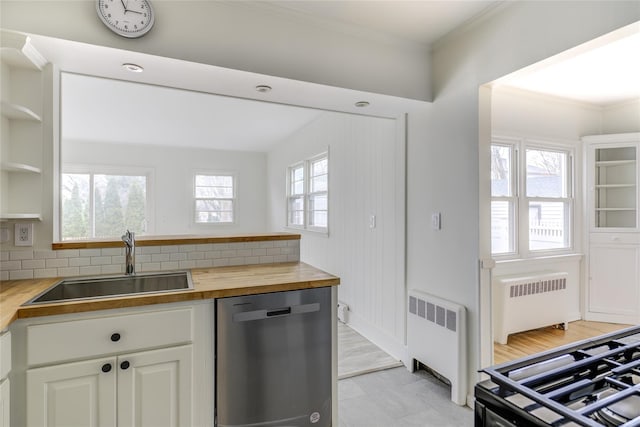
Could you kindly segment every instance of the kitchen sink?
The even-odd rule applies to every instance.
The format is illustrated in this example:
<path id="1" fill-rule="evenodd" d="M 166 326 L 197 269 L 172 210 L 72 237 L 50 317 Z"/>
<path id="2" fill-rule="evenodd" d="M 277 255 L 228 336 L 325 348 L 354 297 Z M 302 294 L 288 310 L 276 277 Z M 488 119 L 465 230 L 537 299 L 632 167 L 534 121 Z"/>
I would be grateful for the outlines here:
<path id="1" fill-rule="evenodd" d="M 58 282 L 23 305 L 30 305 L 75 300 L 82 300 L 137 294 L 146 294 L 193 289 L 190 271 L 177 271 L 175 272 L 153 273 L 145 274 L 91 277 L 64 279 Z"/>

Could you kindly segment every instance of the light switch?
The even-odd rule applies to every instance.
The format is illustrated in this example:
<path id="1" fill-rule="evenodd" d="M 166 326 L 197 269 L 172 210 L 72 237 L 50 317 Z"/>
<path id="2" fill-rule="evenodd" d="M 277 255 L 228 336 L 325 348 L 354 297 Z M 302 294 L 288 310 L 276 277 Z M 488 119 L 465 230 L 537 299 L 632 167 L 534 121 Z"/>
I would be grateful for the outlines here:
<path id="1" fill-rule="evenodd" d="M 440 230 L 441 228 L 441 215 L 438 211 L 437 213 L 432 213 L 431 217 L 432 229 L 435 230 Z"/>
<path id="2" fill-rule="evenodd" d="M 373 229 L 374 228 L 376 227 L 376 216 L 372 214 L 372 215 L 369 216 L 369 228 Z"/>

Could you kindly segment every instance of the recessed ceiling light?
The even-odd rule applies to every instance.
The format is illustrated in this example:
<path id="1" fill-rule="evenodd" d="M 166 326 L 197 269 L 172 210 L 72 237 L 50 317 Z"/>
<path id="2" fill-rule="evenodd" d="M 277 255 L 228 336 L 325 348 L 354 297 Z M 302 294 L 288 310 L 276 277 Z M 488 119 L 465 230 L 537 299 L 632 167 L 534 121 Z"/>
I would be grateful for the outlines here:
<path id="1" fill-rule="evenodd" d="M 357 107 L 366 107 L 370 105 L 370 103 L 366 101 L 358 101 L 360 102 L 356 102 L 355 105 Z"/>
<path id="2" fill-rule="evenodd" d="M 266 85 L 259 85 L 254 88 L 259 92 L 264 93 L 270 92 L 272 89 L 270 86 Z"/>
<path id="3" fill-rule="evenodd" d="M 141 66 L 136 64 L 130 63 L 123 63 L 122 66 L 124 68 L 128 71 L 138 73 L 143 72 L 144 68 Z"/>

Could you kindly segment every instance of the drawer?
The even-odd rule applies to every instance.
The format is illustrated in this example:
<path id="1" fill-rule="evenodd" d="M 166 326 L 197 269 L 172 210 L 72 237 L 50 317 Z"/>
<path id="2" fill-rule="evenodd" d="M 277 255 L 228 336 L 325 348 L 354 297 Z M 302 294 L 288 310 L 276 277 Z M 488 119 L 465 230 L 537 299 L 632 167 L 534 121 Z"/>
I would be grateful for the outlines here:
<path id="1" fill-rule="evenodd" d="M 36 325 L 27 326 L 27 366 L 41 365 L 70 360 L 80 359 L 158 347 L 163 347 L 192 342 L 193 328 L 193 312 L 191 308 L 174 310 L 151 312 Z"/>
<path id="2" fill-rule="evenodd" d="M 11 358 L 11 332 L 7 331 L 0 335 L 0 381 L 7 377 L 8 373 L 10 372 L 12 363 Z"/>
<path id="3" fill-rule="evenodd" d="M 623 244 L 640 244 L 640 233 L 590 233 L 590 243 L 600 243 Z"/>

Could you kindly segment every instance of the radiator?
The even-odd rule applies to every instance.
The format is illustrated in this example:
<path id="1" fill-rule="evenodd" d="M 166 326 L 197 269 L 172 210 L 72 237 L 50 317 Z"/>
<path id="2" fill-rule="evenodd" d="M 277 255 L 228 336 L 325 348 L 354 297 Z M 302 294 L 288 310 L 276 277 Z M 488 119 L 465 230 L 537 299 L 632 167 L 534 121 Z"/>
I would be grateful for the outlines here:
<path id="1" fill-rule="evenodd" d="M 544 271 L 537 273 L 530 273 L 518 275 L 495 277 L 492 282 L 492 316 L 494 340 L 501 344 L 506 344 L 509 334 L 557 324 L 562 324 L 565 330 L 568 326 L 568 296 L 567 285 L 568 273 Z"/>
<path id="2" fill-rule="evenodd" d="M 459 405 L 465 405 L 467 392 L 467 362 L 466 339 L 466 312 L 465 307 L 416 290 L 409 290 L 409 309 L 407 323 L 407 345 L 410 358 L 423 364 L 448 380 L 451 386 L 451 400 Z"/>

